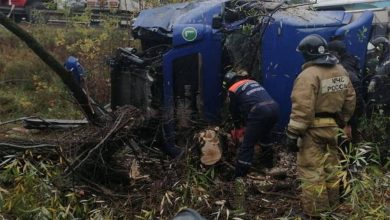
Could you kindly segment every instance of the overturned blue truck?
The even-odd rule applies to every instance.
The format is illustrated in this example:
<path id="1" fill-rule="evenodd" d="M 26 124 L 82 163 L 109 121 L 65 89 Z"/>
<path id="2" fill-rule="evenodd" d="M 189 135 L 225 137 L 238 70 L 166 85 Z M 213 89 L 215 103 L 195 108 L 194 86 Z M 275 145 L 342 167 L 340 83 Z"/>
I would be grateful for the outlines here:
<path id="1" fill-rule="evenodd" d="M 222 88 L 222 80 L 225 73 L 231 68 L 237 65 L 244 65 L 250 70 L 253 77 L 263 84 L 270 94 L 280 104 L 281 114 L 278 129 L 282 131 L 288 121 L 291 106 L 290 95 L 294 80 L 301 69 L 303 59 L 296 49 L 299 42 L 307 35 L 316 33 L 328 40 L 335 38 L 342 39 L 346 44 L 349 52 L 360 58 L 360 66 L 364 67 L 367 45 L 371 36 L 374 14 L 370 11 L 366 11 L 357 16 L 344 11 L 315 11 L 307 5 L 289 5 L 282 3 L 261 1 L 217 0 L 166 5 L 162 7 L 144 10 L 136 18 L 132 28 L 134 38 L 140 40 L 141 50 L 130 48 L 119 48 L 116 56 L 111 63 L 113 68 L 111 76 L 112 90 L 112 108 L 130 104 L 143 109 L 150 119 L 155 119 L 161 123 L 163 150 L 171 155 L 170 149 L 187 128 L 192 128 L 194 124 L 205 125 L 219 125 L 223 121 L 225 93 Z"/>

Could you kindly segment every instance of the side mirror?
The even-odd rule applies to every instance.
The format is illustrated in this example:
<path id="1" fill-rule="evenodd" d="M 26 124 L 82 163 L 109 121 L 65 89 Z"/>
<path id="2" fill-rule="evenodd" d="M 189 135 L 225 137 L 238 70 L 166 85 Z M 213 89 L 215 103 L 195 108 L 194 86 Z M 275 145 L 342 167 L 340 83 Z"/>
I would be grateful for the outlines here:
<path id="1" fill-rule="evenodd" d="M 222 17 L 219 15 L 215 15 L 212 20 L 212 28 L 215 29 L 221 29 L 223 26 L 222 21 Z"/>

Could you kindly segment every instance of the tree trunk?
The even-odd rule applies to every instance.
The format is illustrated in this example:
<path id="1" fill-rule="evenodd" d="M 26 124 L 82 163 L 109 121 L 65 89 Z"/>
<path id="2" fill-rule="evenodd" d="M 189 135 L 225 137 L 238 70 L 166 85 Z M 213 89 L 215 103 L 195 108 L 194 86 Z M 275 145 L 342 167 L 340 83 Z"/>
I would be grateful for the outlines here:
<path id="1" fill-rule="evenodd" d="M 222 149 L 220 145 L 219 134 L 218 136 L 219 127 L 212 129 L 207 129 L 199 133 L 199 139 L 198 139 L 201 144 L 201 147 L 200 147 L 202 155 L 201 156 L 201 162 L 205 165 L 213 165 L 219 161 L 221 159 L 222 155 Z"/>
<path id="2" fill-rule="evenodd" d="M 14 34 L 27 44 L 28 47 L 42 60 L 60 77 L 62 81 L 67 87 L 71 92 L 74 98 L 75 98 L 82 109 L 89 122 L 95 124 L 99 124 L 99 118 L 97 112 L 91 107 L 89 103 L 89 99 L 82 89 L 74 79 L 71 72 L 69 72 L 48 52 L 27 32 L 10 20 L 2 13 L 0 11 L 0 23 L 11 32 Z"/>

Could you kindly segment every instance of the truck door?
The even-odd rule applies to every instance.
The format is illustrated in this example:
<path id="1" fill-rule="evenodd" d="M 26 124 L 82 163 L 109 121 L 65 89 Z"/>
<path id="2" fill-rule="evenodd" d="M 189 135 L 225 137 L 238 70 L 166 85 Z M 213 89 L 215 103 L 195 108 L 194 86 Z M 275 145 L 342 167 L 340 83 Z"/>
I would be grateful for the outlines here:
<path id="1" fill-rule="evenodd" d="M 173 137 L 173 130 L 175 123 L 173 119 L 184 116 L 180 109 L 185 106 L 191 107 L 192 111 L 196 110 L 200 120 L 210 123 L 217 123 L 220 119 L 220 110 L 222 102 L 221 98 L 222 96 L 221 87 L 222 83 L 221 68 L 221 37 L 213 32 L 210 26 L 199 24 L 188 25 L 176 25 L 173 29 L 173 48 L 163 56 L 163 91 L 165 136 L 169 136 Z"/>

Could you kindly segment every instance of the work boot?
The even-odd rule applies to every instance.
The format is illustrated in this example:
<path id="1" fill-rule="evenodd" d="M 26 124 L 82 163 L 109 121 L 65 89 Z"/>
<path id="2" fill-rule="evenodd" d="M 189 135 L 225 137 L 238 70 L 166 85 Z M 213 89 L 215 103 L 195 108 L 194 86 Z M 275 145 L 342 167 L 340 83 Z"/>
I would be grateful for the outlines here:
<path id="1" fill-rule="evenodd" d="M 269 169 L 273 167 L 274 157 L 273 143 L 268 143 L 266 144 L 262 143 L 261 146 L 262 151 L 261 153 L 261 157 L 260 162 L 261 160 L 261 165 Z"/>
<path id="2" fill-rule="evenodd" d="M 275 179 L 282 180 L 288 177 L 287 176 L 288 169 L 279 167 L 273 167 L 273 168 L 268 170 L 266 173 L 269 177 L 270 176 Z"/>
<path id="3" fill-rule="evenodd" d="M 235 169 L 235 178 L 244 177 L 248 174 L 250 167 L 250 166 L 237 162 Z"/>
<path id="4" fill-rule="evenodd" d="M 234 196 L 233 200 L 232 205 L 231 203 L 233 209 L 238 211 L 243 212 L 245 211 L 245 183 L 243 179 L 243 178 L 239 177 L 241 178 L 236 178 L 234 181 L 233 198 Z"/>
<path id="5" fill-rule="evenodd" d="M 162 149 L 161 150 L 171 158 L 174 159 L 179 158 L 184 152 L 183 150 L 175 145 L 164 145 Z"/>

